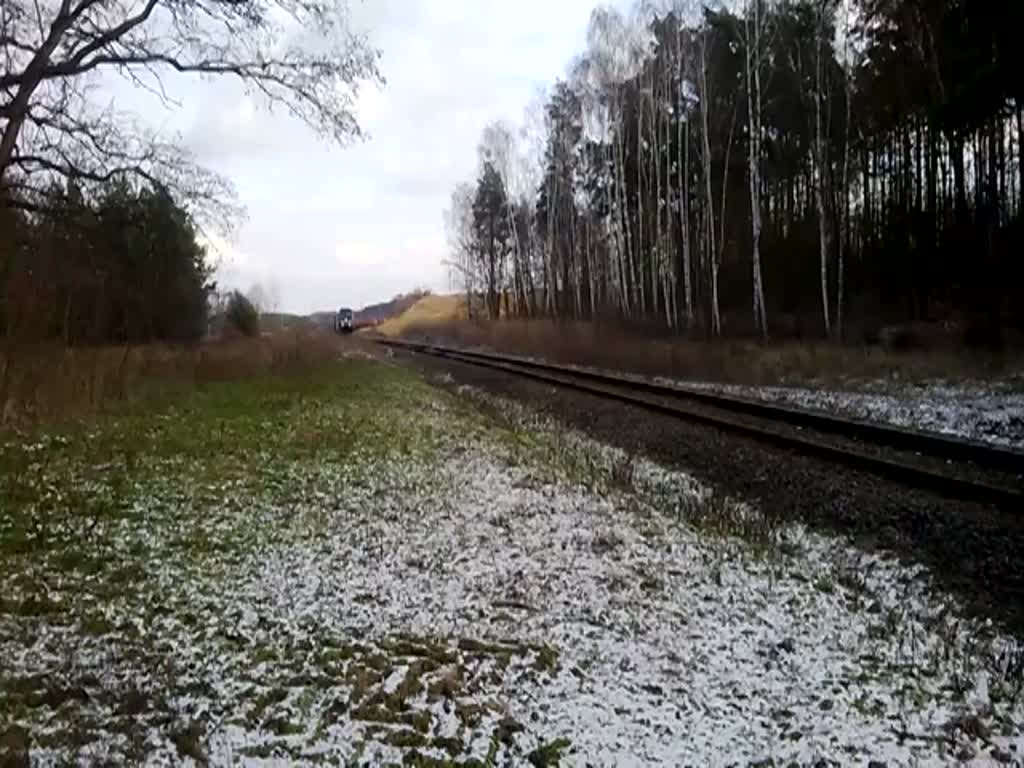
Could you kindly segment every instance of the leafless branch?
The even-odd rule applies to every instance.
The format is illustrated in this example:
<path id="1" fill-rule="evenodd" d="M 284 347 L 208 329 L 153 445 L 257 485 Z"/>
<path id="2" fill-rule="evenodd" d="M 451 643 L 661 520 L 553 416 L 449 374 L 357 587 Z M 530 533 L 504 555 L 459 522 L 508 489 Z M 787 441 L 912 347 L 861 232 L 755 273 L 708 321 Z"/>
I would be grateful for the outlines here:
<path id="1" fill-rule="evenodd" d="M 365 38 L 348 30 L 345 0 L 80 0 L 6 0 L 0 10 L 0 47 L 5 65 L 0 72 L 0 182 L 10 189 L 29 175 L 41 175 L 44 189 L 58 176 L 96 184 L 125 173 L 164 186 L 183 202 L 211 204 L 211 194 L 228 192 L 231 186 L 198 168 L 184 150 L 143 130 L 127 117 L 97 110 L 90 89 L 90 74 L 109 70 L 155 95 L 165 106 L 174 106 L 162 79 L 167 73 L 234 77 L 270 108 L 280 107 L 322 135 L 342 143 L 363 136 L 355 114 L 355 101 L 361 84 L 379 85 L 378 55 Z"/>

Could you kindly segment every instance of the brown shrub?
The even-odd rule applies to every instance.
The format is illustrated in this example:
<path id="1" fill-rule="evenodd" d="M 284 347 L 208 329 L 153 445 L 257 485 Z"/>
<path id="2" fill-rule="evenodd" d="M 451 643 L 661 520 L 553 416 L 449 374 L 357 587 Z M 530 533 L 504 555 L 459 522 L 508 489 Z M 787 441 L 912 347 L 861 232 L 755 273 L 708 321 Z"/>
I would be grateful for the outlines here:
<path id="1" fill-rule="evenodd" d="M 215 340 L 189 346 L 160 345 L 68 348 L 58 343 L 34 344 L 17 344 L 8 339 L 4 349 L 0 350 L 0 424 L 28 424 L 101 410 L 107 407 L 137 399 L 155 391 L 190 387 L 207 382 L 236 379 L 276 373 L 301 372 L 339 358 L 338 338 L 327 332 L 301 329 L 262 337 Z"/>
<path id="2" fill-rule="evenodd" d="M 511 319 L 499 321 L 466 321 L 410 326 L 403 336 L 449 344 L 545 358 L 554 361 L 673 378 L 756 385 L 808 382 L 840 384 L 851 379 L 884 379 L 895 378 L 915 380 L 985 376 L 1021 361 L 988 356 L 970 355 L 952 349 L 902 350 L 873 345 L 841 345 L 824 342 L 793 341 L 764 343 L 745 340 L 693 341 L 668 338 L 657 338 L 586 322 Z"/>

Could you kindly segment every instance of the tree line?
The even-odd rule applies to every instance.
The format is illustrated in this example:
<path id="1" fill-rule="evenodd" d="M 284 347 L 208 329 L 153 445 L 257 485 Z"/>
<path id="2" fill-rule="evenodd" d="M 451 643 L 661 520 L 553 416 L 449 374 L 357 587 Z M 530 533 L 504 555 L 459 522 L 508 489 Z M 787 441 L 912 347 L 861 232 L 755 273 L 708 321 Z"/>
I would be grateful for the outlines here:
<path id="1" fill-rule="evenodd" d="M 1024 4 L 1008 0 L 745 0 L 727 5 L 646 1 L 629 16 L 603 6 L 592 13 L 587 46 L 543 101 L 530 106 L 519 130 L 499 121 L 487 127 L 479 143 L 479 177 L 455 189 L 445 217 L 454 274 L 479 312 L 580 319 L 608 318 L 696 335 L 744 334 L 844 338 L 871 337 L 883 323 L 944 323 L 976 342 L 999 344 L 1006 326 L 1024 327 L 1024 201 L 1023 48 L 1013 39 L 1024 21 Z"/>
<path id="2" fill-rule="evenodd" d="M 30 216 L 17 210 L 6 210 L 2 227 L 5 238 L 4 258 L 0 262 L 0 333 L 22 341 L 59 339 L 68 345 L 107 343 L 142 343 L 156 340 L 193 342 L 206 333 L 209 301 L 214 294 L 211 268 L 189 216 L 165 191 L 123 181 L 109 184 L 88 200 L 73 184 L 70 189 L 54 188 L 46 199 L 46 214 Z"/>
<path id="3" fill-rule="evenodd" d="M 231 181 L 199 165 L 179 137 L 162 134 L 113 104 L 98 85 L 106 75 L 148 94 L 168 111 L 180 107 L 165 82 L 168 77 L 231 77 L 261 106 L 282 110 L 320 135 L 344 144 L 363 135 L 355 111 L 360 88 L 381 85 L 377 50 L 351 26 L 346 0 L 269 0 L 259 3 L 216 0 L 5 0 L 0 5 L 0 327 L 8 354 L 15 340 L 61 339 L 68 344 L 196 339 L 205 332 L 211 295 L 210 268 L 196 234 L 205 225 L 227 234 L 242 215 Z M 216 298 L 214 310 L 232 316 L 253 333 L 258 329 L 258 309 L 241 293 Z"/>

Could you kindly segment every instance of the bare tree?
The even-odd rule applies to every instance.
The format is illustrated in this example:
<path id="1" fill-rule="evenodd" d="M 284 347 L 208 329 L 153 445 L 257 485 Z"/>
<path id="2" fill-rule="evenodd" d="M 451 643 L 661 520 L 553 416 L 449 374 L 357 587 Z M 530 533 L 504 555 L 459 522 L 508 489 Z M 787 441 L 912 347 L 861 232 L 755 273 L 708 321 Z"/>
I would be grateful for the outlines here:
<path id="1" fill-rule="evenodd" d="M 843 18 L 842 37 L 843 50 L 842 65 L 845 108 L 842 171 L 842 178 L 839 192 L 842 199 L 842 204 L 838 212 L 839 219 L 836 310 L 835 331 L 838 339 L 842 341 L 844 333 L 844 305 L 846 264 L 845 260 L 850 221 L 850 157 L 852 110 L 852 82 L 858 62 L 854 60 L 854 52 L 851 42 L 852 31 L 851 24 L 851 0 L 842 0 L 842 14 Z"/>
<path id="2" fill-rule="evenodd" d="M 520 207 L 517 213 L 524 218 L 523 226 L 517 226 L 520 236 L 520 245 L 523 249 L 523 268 L 528 300 L 528 310 L 531 315 L 538 311 L 536 289 L 538 274 L 536 246 L 537 240 L 533 213 L 536 207 L 539 192 L 544 175 L 544 156 L 548 138 L 545 110 L 546 90 L 539 89 L 525 108 L 519 134 L 519 188 L 516 203 Z"/>
<path id="3" fill-rule="evenodd" d="M 524 268 L 523 242 L 514 213 L 514 208 L 520 192 L 520 158 L 514 132 L 504 121 L 494 121 L 485 126 L 478 149 L 482 165 L 485 160 L 491 162 L 498 173 L 504 189 L 506 202 L 505 213 L 513 241 L 512 264 L 512 287 L 516 308 L 520 314 L 525 314 L 528 302 Z"/>
<path id="4" fill-rule="evenodd" d="M 377 53 L 362 36 L 349 31 L 345 0 L 265 0 L 256 3 L 233 0 L 4 0 L 0 33 L 0 185 L 10 189 L 25 206 L 31 206 L 37 193 L 57 179 L 73 179 L 84 188 L 120 175 L 139 177 L 163 186 L 185 200 L 213 203 L 230 190 L 224 181 L 196 167 L 185 150 L 139 128 L 129 116 L 97 108 L 92 91 L 97 75 L 117 74 L 169 103 L 162 78 L 169 73 L 235 77 L 272 107 L 281 107 L 322 135 L 344 142 L 362 134 L 355 115 L 355 100 L 361 83 L 378 84 Z"/>
<path id="5" fill-rule="evenodd" d="M 480 269 L 473 224 L 473 203 L 476 193 L 475 185 L 468 183 L 461 183 L 453 190 L 449 207 L 444 213 L 445 228 L 449 251 L 449 257 L 445 264 L 448 268 L 454 285 L 460 287 L 466 296 L 467 315 L 472 319 L 474 306 L 473 302 L 481 283 Z"/>
<path id="6" fill-rule="evenodd" d="M 762 337 L 767 337 L 768 331 L 762 277 L 760 244 L 762 224 L 761 184 L 762 98 L 761 81 L 763 25 L 764 15 L 761 0 L 751 0 L 744 18 L 745 44 L 745 63 L 747 94 L 748 136 L 748 177 L 751 205 L 753 312 L 758 329 Z"/>
<path id="7" fill-rule="evenodd" d="M 684 50 L 683 41 L 684 18 L 687 9 L 683 1 L 675 0 L 672 5 L 672 12 L 675 18 L 675 63 L 679 91 L 674 100 L 673 107 L 677 112 L 676 122 L 678 155 L 677 159 L 679 184 L 678 195 L 678 212 L 682 246 L 682 268 L 686 329 L 688 333 L 692 331 L 693 321 L 693 299 L 689 211 L 689 190 L 690 168 L 689 155 L 692 69 L 692 51 Z"/>
<path id="8" fill-rule="evenodd" d="M 630 20 L 613 7 L 602 6 L 593 10 L 588 28 L 588 58 L 593 64 L 593 85 L 598 93 L 597 102 L 606 118 L 605 130 L 610 152 L 613 177 L 612 184 L 616 227 L 622 235 L 622 304 L 627 313 L 634 308 L 643 314 L 645 306 L 641 253 L 642 248 L 640 214 L 635 229 L 629 211 L 627 190 L 631 182 L 625 175 L 627 126 L 623 123 L 622 90 L 625 83 L 638 75 L 650 53 L 648 31 L 636 18 Z"/>
<path id="9" fill-rule="evenodd" d="M 820 261 L 820 280 L 824 329 L 826 336 L 831 336 L 832 330 L 829 306 L 828 277 L 828 266 L 831 238 L 828 192 L 831 188 L 830 161 L 828 157 L 827 129 L 825 112 L 827 101 L 827 64 L 824 58 L 826 44 L 827 10 L 830 0 L 817 0 L 817 26 L 815 36 L 815 94 L 814 109 L 815 131 L 813 149 L 817 174 L 815 189 L 818 217 Z"/>
<path id="10" fill-rule="evenodd" d="M 253 283 L 245 294 L 246 297 L 255 309 L 257 313 L 261 316 L 270 310 L 270 303 L 266 290 L 261 282 L 258 281 Z"/>
<path id="11" fill-rule="evenodd" d="M 698 73 L 700 97 L 699 103 L 701 120 L 702 156 L 706 198 L 706 224 L 707 246 L 706 258 L 710 268 L 711 282 L 711 311 L 712 333 L 717 337 L 721 332 L 721 323 L 719 302 L 718 279 L 720 261 L 715 236 L 714 205 L 712 186 L 712 164 L 710 138 L 710 102 L 711 98 L 708 79 L 707 44 L 707 30 L 703 28 L 700 46 L 700 56 Z M 723 209 L 725 195 L 724 190 L 727 185 L 723 182 Z M 728 168 L 727 161 L 724 168 Z"/>

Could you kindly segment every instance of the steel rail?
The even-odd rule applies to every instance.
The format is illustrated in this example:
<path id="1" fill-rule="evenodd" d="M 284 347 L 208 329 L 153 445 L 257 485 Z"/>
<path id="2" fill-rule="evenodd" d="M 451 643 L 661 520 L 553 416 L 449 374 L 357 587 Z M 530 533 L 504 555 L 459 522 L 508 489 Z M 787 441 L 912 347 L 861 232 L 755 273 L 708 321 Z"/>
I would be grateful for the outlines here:
<path id="1" fill-rule="evenodd" d="M 1017 483 L 1024 469 L 1024 454 L 975 441 L 966 441 L 916 430 L 910 430 L 711 393 L 689 390 L 630 377 L 562 366 L 505 355 L 484 353 L 402 340 L 381 339 L 381 344 L 504 371 L 630 404 L 746 436 L 876 473 L 916 487 L 923 487 L 962 499 L 992 503 L 1018 511 L 1024 509 L 1024 489 L 981 481 L 887 458 L 852 448 L 823 442 L 808 435 L 780 432 L 720 415 L 692 410 L 681 406 L 677 401 L 688 401 L 731 412 L 850 439 L 877 447 L 898 449 L 949 462 L 969 462 L 984 470 L 1016 473 Z"/>

